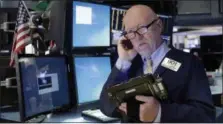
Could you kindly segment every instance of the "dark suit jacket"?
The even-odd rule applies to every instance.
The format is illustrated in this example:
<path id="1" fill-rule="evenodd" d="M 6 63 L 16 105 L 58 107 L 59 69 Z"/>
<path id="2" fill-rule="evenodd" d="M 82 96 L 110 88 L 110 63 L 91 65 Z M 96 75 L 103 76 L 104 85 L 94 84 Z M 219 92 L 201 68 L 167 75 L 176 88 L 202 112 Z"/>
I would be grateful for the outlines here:
<path id="1" fill-rule="evenodd" d="M 179 62 L 182 64 L 178 71 L 176 72 L 159 65 L 154 74 L 159 74 L 159 76 L 163 78 L 163 82 L 166 86 L 168 91 L 169 99 L 170 102 L 167 103 L 161 102 L 161 122 L 211 122 L 215 121 L 215 109 L 213 103 L 208 81 L 203 65 L 196 57 L 190 54 L 172 48 L 166 55 L 164 58 L 167 57 L 174 60 Z M 117 107 L 109 101 L 106 89 L 111 86 L 123 81 L 127 80 L 130 78 L 144 74 L 143 73 L 143 64 L 140 56 L 138 54 L 134 60 L 133 59 L 132 65 L 127 73 L 123 73 L 114 66 L 111 73 L 106 82 L 101 93 L 100 100 L 100 108 L 103 113 L 108 116 L 117 117 L 121 117 L 120 113 L 117 111 Z"/>

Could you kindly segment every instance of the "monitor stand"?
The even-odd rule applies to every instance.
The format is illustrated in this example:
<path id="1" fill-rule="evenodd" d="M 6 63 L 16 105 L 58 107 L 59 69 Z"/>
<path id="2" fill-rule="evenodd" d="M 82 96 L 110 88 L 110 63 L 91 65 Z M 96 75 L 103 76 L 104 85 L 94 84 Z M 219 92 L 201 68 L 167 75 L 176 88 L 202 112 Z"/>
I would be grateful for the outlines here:
<path id="1" fill-rule="evenodd" d="M 32 118 L 31 119 L 26 121 L 26 122 L 31 123 L 40 123 L 44 121 L 47 116 L 48 115 L 39 115 L 39 116 Z"/>

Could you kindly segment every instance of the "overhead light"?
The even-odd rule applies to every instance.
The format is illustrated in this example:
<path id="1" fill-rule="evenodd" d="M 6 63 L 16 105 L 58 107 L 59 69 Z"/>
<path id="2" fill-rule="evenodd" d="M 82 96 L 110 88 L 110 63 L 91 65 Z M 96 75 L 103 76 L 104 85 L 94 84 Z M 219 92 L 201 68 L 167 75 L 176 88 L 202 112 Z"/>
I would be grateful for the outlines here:
<path id="1" fill-rule="evenodd" d="M 173 32 L 177 32 L 178 30 L 178 28 L 174 27 L 173 28 Z"/>

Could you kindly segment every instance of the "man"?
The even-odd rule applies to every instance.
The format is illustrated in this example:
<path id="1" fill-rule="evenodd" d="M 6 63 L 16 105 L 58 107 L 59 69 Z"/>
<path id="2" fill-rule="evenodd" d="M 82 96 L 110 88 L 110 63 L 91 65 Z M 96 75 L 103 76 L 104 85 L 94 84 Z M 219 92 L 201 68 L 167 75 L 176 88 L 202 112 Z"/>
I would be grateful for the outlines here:
<path id="1" fill-rule="evenodd" d="M 163 78 L 163 83 L 166 85 L 170 102 L 166 103 L 160 101 L 153 97 L 139 95 L 134 98 L 145 103 L 140 104 L 139 113 L 139 118 L 141 122 L 213 122 L 215 118 L 215 110 L 212 101 L 211 93 L 209 88 L 207 76 L 202 65 L 198 59 L 192 55 L 180 51 L 173 48 L 171 49 L 167 47 L 167 46 L 161 37 L 162 28 L 162 23 L 161 21 L 150 7 L 143 5 L 135 5 L 129 9 L 123 19 L 123 21 L 125 28 L 124 37 L 122 37 L 118 43 L 118 53 L 119 57 L 109 77 L 102 90 L 100 98 L 100 109 L 105 115 L 115 117 L 121 117 L 119 110 L 127 113 L 126 103 L 123 103 L 118 107 L 113 104 L 109 101 L 106 89 L 116 84 L 137 76 L 149 73 L 156 74 Z M 125 50 L 122 43 L 124 39 L 130 40 L 133 46 L 133 49 Z"/>

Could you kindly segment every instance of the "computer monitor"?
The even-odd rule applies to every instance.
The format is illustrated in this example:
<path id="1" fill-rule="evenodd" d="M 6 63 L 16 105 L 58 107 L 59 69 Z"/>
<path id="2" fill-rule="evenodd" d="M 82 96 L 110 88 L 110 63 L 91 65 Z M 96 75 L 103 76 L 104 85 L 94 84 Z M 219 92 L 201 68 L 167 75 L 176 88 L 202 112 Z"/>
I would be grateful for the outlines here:
<path id="1" fill-rule="evenodd" d="M 110 6 L 99 4 L 90 3 L 77 1 L 73 1 L 73 10 L 72 18 L 73 16 L 72 25 L 72 45 L 75 50 L 75 48 L 98 47 L 109 47 L 110 45 L 110 32 L 111 34 L 110 25 Z"/>
<path id="2" fill-rule="evenodd" d="M 68 67 L 67 58 L 61 55 L 55 56 L 38 56 L 26 55 L 18 56 L 16 63 L 17 76 L 18 88 L 21 121 L 23 122 L 28 120 L 39 115 L 46 114 L 56 110 L 67 109 L 70 107 L 70 97 L 68 75 Z"/>
<path id="3" fill-rule="evenodd" d="M 204 65 L 205 70 L 209 72 L 213 72 L 217 70 L 217 69 L 221 69 L 221 68 L 220 66 L 223 59 L 223 58 L 222 54 L 204 54 L 202 57 L 202 61 Z"/>
<path id="4" fill-rule="evenodd" d="M 222 48 L 223 40 L 223 35 L 213 35 L 211 36 L 200 36 L 200 41 L 201 51 L 206 53 L 209 52 L 223 52 L 223 46 Z"/>
<path id="5" fill-rule="evenodd" d="M 95 102 L 99 100 L 103 85 L 104 85 L 111 71 L 111 61 L 109 56 L 75 56 L 73 57 L 74 67 L 74 71 L 75 83 L 77 90 L 77 100 L 78 106 L 81 105 L 82 105 Z"/>

